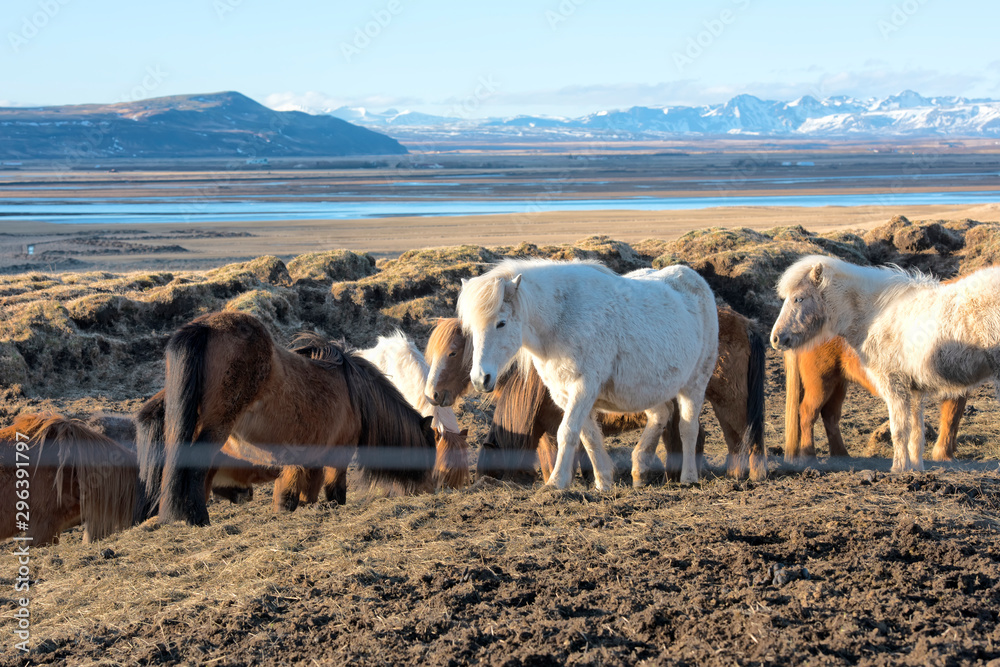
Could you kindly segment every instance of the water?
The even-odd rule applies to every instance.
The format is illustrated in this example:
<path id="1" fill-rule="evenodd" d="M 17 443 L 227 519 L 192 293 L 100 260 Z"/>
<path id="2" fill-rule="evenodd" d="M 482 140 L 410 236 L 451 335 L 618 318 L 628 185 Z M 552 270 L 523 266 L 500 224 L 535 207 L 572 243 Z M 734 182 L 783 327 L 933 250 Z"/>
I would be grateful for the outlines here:
<path id="1" fill-rule="evenodd" d="M 17 199 L 0 200 L 0 220 L 98 224 L 112 223 L 129 224 L 150 223 L 356 219 L 407 216 L 423 217 L 440 216 L 470 216 L 492 214 L 522 214 L 557 211 L 630 210 L 634 211 L 691 210 L 719 207 L 789 207 L 854 206 L 974 205 L 1000 202 L 1000 191 L 967 191 L 963 192 L 921 192 L 862 194 L 818 194 L 747 196 L 640 197 L 608 199 L 557 199 L 543 194 L 531 199 L 498 199 L 463 201 L 446 201 L 428 198 L 384 198 L 361 201 L 335 201 L 311 202 L 288 200 L 274 202 L 249 200 L 229 201 L 206 201 L 189 198 L 137 198 L 126 201 L 74 198 Z"/>

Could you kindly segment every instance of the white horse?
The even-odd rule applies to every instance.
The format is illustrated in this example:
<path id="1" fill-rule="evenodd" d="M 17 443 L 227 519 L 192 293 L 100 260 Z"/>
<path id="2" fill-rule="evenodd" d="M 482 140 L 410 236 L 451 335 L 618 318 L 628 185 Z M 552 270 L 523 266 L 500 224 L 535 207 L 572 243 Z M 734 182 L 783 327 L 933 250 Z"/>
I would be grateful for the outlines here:
<path id="1" fill-rule="evenodd" d="M 681 482 L 697 483 L 696 443 L 699 427 L 698 421 L 707 386 L 717 361 L 718 333 L 717 307 L 710 286 L 694 270 L 679 266 L 621 277 L 597 262 L 560 262 L 536 259 L 504 261 L 485 274 L 464 282 L 457 306 L 462 325 L 473 344 L 472 383 L 480 391 L 492 391 L 499 373 L 518 355 L 524 369 L 530 360 L 564 416 L 557 433 L 558 453 L 549 484 L 565 489 L 571 481 L 574 455 L 581 438 L 594 467 L 596 488 L 607 491 L 613 483 L 613 466 L 605 448 L 593 411 L 646 412 L 649 421 L 633 454 L 633 484 L 641 485 L 661 434 L 672 415 L 672 399 L 678 399 L 683 456 Z"/>
<path id="2" fill-rule="evenodd" d="M 1000 378 L 1000 268 L 986 268 L 949 284 L 894 268 L 861 267 L 830 257 L 808 255 L 785 271 L 777 287 L 784 304 L 770 336 L 774 349 L 790 350 L 818 344 L 839 334 L 857 352 L 864 369 L 887 404 L 893 445 L 893 471 L 922 470 L 924 445 L 923 400 L 929 392 L 945 398 L 959 398 L 981 383 Z"/>
<path id="3" fill-rule="evenodd" d="M 429 367 L 423 355 L 411 340 L 398 330 L 394 334 L 378 338 L 376 346 L 356 353 L 372 363 L 389 378 L 408 402 L 424 417 L 432 417 L 432 425 L 437 434 L 437 467 L 442 471 L 451 471 L 445 475 L 444 485 L 453 488 L 461 487 L 468 481 L 468 458 L 467 429 L 461 429 L 453 409 L 449 407 L 434 406 L 427 400 L 424 391 L 429 371 Z"/>

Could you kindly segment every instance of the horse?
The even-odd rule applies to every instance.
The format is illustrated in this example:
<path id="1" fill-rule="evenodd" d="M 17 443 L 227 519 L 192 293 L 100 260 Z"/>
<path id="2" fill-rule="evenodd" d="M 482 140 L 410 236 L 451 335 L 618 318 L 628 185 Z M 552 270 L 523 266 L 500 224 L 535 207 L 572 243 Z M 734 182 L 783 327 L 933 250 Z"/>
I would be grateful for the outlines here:
<path id="1" fill-rule="evenodd" d="M 158 516 L 161 523 L 182 519 L 193 525 L 208 525 L 205 484 L 214 457 L 229 443 L 233 457 L 259 465 L 280 467 L 288 488 L 281 502 L 288 510 L 296 507 L 307 469 L 330 467 L 345 469 L 357 448 L 361 470 L 376 483 L 388 484 L 394 492 L 428 491 L 434 488 L 433 470 L 435 441 L 430 418 L 422 418 L 383 374 L 369 362 L 311 334 L 300 335 L 295 351 L 276 346 L 262 323 L 251 315 L 234 312 L 219 312 L 201 316 L 176 331 L 167 344 L 163 441 L 139 439 L 140 474 L 147 489 L 156 484 L 158 462 L 163 461 Z"/>
<path id="2" fill-rule="evenodd" d="M 839 423 L 848 383 L 853 381 L 877 397 L 877 390 L 862 367 L 859 357 L 843 338 L 835 337 L 826 342 L 811 348 L 783 352 L 786 375 L 786 423 L 784 456 L 787 462 L 796 462 L 802 457 L 814 457 L 813 427 L 818 417 L 822 416 L 831 456 L 849 456 L 840 430 Z M 942 403 L 940 417 L 938 440 L 932 452 L 932 459 L 936 461 L 954 460 L 958 427 L 967 402 L 967 396 L 957 398 L 947 398 Z"/>
<path id="3" fill-rule="evenodd" d="M 946 285 L 928 276 L 887 267 L 863 267 L 825 256 L 805 256 L 788 268 L 778 282 L 778 295 L 785 300 L 771 334 L 771 346 L 784 351 L 815 345 L 839 335 L 856 352 L 878 395 L 887 403 L 894 452 L 892 471 L 923 470 L 923 399 L 929 392 L 948 398 L 959 398 L 984 382 L 1000 378 L 1000 268 L 985 268 Z"/>
<path id="4" fill-rule="evenodd" d="M 718 307 L 719 357 L 705 396 L 712 405 L 727 445 L 727 472 L 734 477 L 748 476 L 756 482 L 767 475 L 766 452 L 763 441 L 764 418 L 765 342 L 755 330 L 751 321 L 727 307 Z M 510 478 L 520 482 L 529 482 L 534 464 L 530 452 L 537 451 L 543 479 L 549 479 L 554 461 L 556 432 L 563 415 L 532 367 L 525 378 L 516 373 L 507 373 L 499 380 L 492 399 L 495 406 L 493 421 L 478 460 L 477 474 Z M 431 333 L 426 355 L 437 379 L 436 385 L 429 378 L 425 393 L 432 398 L 453 400 L 464 393 L 471 382 L 465 359 L 468 346 L 457 317 L 438 321 Z M 645 427 L 645 414 L 598 413 L 598 419 L 604 435 Z M 662 437 L 667 453 L 668 476 L 672 479 L 678 477 L 681 451 L 676 413 Z M 700 457 L 704 442 L 704 429 L 699 429 L 697 453 Z"/>
<path id="5" fill-rule="evenodd" d="M 570 484 L 575 453 L 581 438 L 593 465 L 597 490 L 609 490 L 613 482 L 613 467 L 593 411 L 646 412 L 647 425 L 633 453 L 632 484 L 642 486 L 657 443 L 672 414 L 672 400 L 677 399 L 683 455 L 680 482 L 697 483 L 696 445 L 699 415 L 718 354 L 718 322 L 714 296 L 706 281 L 689 267 L 673 266 L 658 271 L 640 270 L 621 277 L 600 263 L 534 259 L 503 261 L 488 272 L 464 282 L 457 303 L 458 316 L 473 345 L 471 380 L 477 391 L 491 391 L 504 368 L 517 357 L 522 372 L 531 361 L 554 401 L 565 413 L 557 433 L 558 449 L 552 473 L 547 483 L 561 489 Z"/>
<path id="6" fill-rule="evenodd" d="M 424 388 L 427 382 L 429 367 L 422 352 L 398 329 L 392 335 L 379 337 L 375 347 L 356 352 L 379 368 L 396 386 L 411 405 L 422 415 L 433 419 L 432 424 L 437 435 L 437 456 L 435 464 L 435 473 L 445 487 L 459 488 L 468 484 L 469 466 L 467 436 L 469 430 L 460 428 L 454 411 L 449 407 L 433 405 L 425 396 Z"/>
<path id="7" fill-rule="evenodd" d="M 0 513 L 0 539 L 7 539 L 23 531 L 35 547 L 58 542 L 59 532 L 83 523 L 85 528 L 83 540 L 89 544 L 131 526 L 136 495 L 136 462 L 134 454 L 114 441 L 95 431 L 82 422 L 56 414 L 22 414 L 7 428 L 0 430 L 0 496 L 6 509 Z"/>

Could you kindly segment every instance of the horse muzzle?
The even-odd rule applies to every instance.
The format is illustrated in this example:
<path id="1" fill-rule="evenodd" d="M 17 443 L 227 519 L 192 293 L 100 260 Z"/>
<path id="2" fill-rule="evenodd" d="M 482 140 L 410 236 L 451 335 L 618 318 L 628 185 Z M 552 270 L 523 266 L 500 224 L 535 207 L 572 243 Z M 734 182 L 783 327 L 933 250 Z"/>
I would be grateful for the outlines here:
<path id="1" fill-rule="evenodd" d="M 493 374 L 486 373 L 472 378 L 473 387 L 480 392 L 492 392 L 495 386 L 495 378 Z"/>

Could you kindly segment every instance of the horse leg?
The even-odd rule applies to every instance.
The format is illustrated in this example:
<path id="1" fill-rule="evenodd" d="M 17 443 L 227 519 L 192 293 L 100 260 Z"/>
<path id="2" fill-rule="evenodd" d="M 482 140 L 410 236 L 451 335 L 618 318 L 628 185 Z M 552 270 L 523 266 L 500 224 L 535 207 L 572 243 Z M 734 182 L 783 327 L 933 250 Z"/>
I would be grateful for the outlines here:
<path id="1" fill-rule="evenodd" d="M 665 429 L 671 425 L 674 413 L 673 400 L 644 411 L 647 417 L 647 423 L 639 441 L 633 450 L 632 457 L 632 475 L 634 488 L 640 488 L 648 483 L 650 471 L 656 461 L 656 447 Z M 667 460 L 667 471 L 669 475 L 676 463 L 668 445 Z"/>
<path id="2" fill-rule="evenodd" d="M 925 443 L 923 408 L 923 394 L 915 394 L 910 406 L 910 429 L 908 445 L 909 463 L 910 468 L 914 470 L 920 471 L 924 470 L 923 458 Z"/>
<path id="3" fill-rule="evenodd" d="M 306 469 L 300 466 L 284 466 L 279 477 L 275 483 L 273 497 L 273 508 L 275 512 L 287 511 L 291 512 L 295 510 L 299 504 L 300 490 L 304 485 L 307 475 Z"/>
<path id="4" fill-rule="evenodd" d="M 831 456 L 844 457 L 850 456 L 845 446 L 839 424 L 842 414 L 842 410 L 847 390 L 847 383 L 842 381 L 837 384 L 830 397 L 822 407 L 821 411 Z"/>
<path id="5" fill-rule="evenodd" d="M 572 480 L 575 457 L 584 424 L 590 418 L 596 396 L 588 392 L 583 392 L 581 388 L 571 395 L 557 433 L 558 448 L 552 474 L 547 483 L 561 489 L 567 488 Z M 602 491 L 610 488 L 610 484 L 606 487 L 606 472 L 610 466 L 610 458 L 604 451 L 604 455 L 608 460 L 603 469 L 595 460 L 595 469 L 598 469 L 596 487 Z"/>
<path id="6" fill-rule="evenodd" d="M 894 474 L 908 470 L 907 448 L 910 437 L 911 420 L 910 405 L 912 398 L 908 392 L 903 391 L 889 390 L 881 393 L 885 398 L 889 416 L 890 429 L 893 448 L 893 462 L 891 470 Z"/>
<path id="7" fill-rule="evenodd" d="M 603 444 L 603 434 L 595 418 L 592 416 L 584 422 L 581 434 L 581 439 L 592 464 L 595 488 L 602 491 L 610 489 L 614 481 L 614 465 Z M 583 477 L 586 479 L 586 471 L 581 463 Z"/>
<path id="8" fill-rule="evenodd" d="M 937 461 L 953 461 L 955 456 L 958 428 L 968 400 L 967 396 L 963 396 L 957 399 L 949 399 L 942 402 L 939 426 L 939 436 L 932 453 L 932 460 Z"/>
<path id="9" fill-rule="evenodd" d="M 300 489 L 299 504 L 315 504 L 318 500 L 320 491 L 324 483 L 324 468 L 308 468 L 306 471 L 306 481 L 304 488 Z"/>
<path id="10" fill-rule="evenodd" d="M 334 502 L 339 505 L 346 505 L 347 475 L 347 467 L 341 468 L 328 467 L 324 469 L 324 494 L 327 501 Z"/>
<path id="11" fill-rule="evenodd" d="M 697 444 L 700 427 L 699 417 L 704 397 L 704 387 L 699 394 L 697 391 L 693 392 L 695 399 L 685 393 L 680 393 L 676 398 L 678 410 L 680 415 L 679 428 L 683 449 L 683 460 L 680 480 L 681 484 L 690 484 L 699 482 L 699 475 L 697 457 Z"/>

